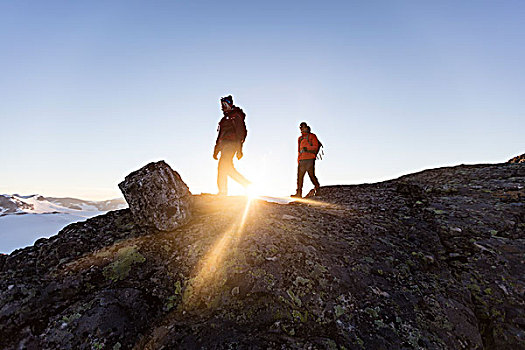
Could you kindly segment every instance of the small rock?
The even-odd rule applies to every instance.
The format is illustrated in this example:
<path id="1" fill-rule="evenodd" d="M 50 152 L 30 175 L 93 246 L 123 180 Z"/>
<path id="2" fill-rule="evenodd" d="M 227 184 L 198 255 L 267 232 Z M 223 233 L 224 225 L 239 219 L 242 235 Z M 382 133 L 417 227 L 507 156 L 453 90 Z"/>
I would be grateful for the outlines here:
<path id="1" fill-rule="evenodd" d="M 234 287 L 231 291 L 231 295 L 234 296 L 238 295 L 240 291 L 238 286 Z"/>
<path id="2" fill-rule="evenodd" d="M 283 220 L 300 220 L 297 217 L 285 214 L 282 217 Z"/>
<path id="3" fill-rule="evenodd" d="M 507 295 L 509 295 L 509 293 L 506 287 L 501 283 L 496 283 L 501 290 Z"/>
<path id="4" fill-rule="evenodd" d="M 485 251 L 493 254 L 497 254 L 496 253 L 489 249 L 477 242 L 475 242 L 473 243 L 475 247 L 479 248 L 481 251 Z"/>
<path id="5" fill-rule="evenodd" d="M 389 298 L 390 296 L 388 292 L 383 291 L 377 287 L 370 287 L 374 294 L 385 297 Z"/>
<path id="6" fill-rule="evenodd" d="M 434 264 L 435 262 L 435 257 L 432 255 L 424 255 L 424 261 L 429 264 Z"/>

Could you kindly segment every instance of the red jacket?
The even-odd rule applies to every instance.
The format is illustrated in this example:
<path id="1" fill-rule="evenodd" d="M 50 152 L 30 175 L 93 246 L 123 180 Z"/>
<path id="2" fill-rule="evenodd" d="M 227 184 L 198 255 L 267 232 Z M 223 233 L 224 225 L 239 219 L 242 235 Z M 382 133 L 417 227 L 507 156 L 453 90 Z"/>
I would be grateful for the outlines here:
<path id="1" fill-rule="evenodd" d="M 315 134 L 311 133 L 303 133 L 298 139 L 298 160 L 316 159 L 319 148 L 319 142 Z"/>

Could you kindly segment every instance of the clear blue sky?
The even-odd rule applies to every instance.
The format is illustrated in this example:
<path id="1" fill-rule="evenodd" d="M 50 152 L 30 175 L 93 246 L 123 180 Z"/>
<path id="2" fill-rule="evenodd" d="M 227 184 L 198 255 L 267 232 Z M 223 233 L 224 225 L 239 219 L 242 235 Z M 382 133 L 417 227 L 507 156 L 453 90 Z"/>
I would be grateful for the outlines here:
<path id="1" fill-rule="evenodd" d="M 0 193 L 40 194 L 98 199 L 120 196 L 117 184 L 130 172 L 154 160 L 165 159 L 186 181 L 193 193 L 216 192 L 216 162 L 211 158 L 220 114 L 219 98 L 230 93 L 247 114 L 248 134 L 244 157 L 236 167 L 268 194 L 283 195 L 295 192 L 297 124 L 306 120 L 325 145 L 326 158 L 317 164 L 318 177 L 323 185 L 373 182 L 432 167 L 470 163 L 502 162 L 525 151 L 523 128 L 525 124 L 525 1 L 416 1 L 6 1 L 0 2 L 0 126 L 2 141 L 0 156 Z"/>

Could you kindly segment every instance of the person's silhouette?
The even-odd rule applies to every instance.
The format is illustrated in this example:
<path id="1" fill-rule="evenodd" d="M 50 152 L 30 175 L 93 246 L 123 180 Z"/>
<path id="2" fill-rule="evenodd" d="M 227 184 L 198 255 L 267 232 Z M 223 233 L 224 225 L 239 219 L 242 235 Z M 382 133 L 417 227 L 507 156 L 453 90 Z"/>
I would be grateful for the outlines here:
<path id="1" fill-rule="evenodd" d="M 303 181 L 306 171 L 315 187 L 313 190 L 312 195 L 318 194 L 320 186 L 319 182 L 315 174 L 315 161 L 321 145 L 316 135 L 312 133 L 310 128 L 304 121 L 300 125 L 301 135 L 298 140 L 298 160 L 297 183 L 297 188 L 296 193 L 291 196 L 294 197 L 301 198 L 302 196 Z"/>
<path id="2" fill-rule="evenodd" d="M 245 114 L 242 109 L 234 105 L 232 96 L 230 95 L 221 99 L 221 106 L 224 116 L 219 122 L 217 139 L 213 154 L 213 158 L 217 160 L 220 151 L 220 157 L 218 165 L 218 173 L 217 180 L 219 195 L 227 195 L 228 190 L 227 181 L 227 177 L 229 176 L 236 181 L 245 187 L 251 183 L 236 170 L 233 164 L 233 158 L 235 154 L 239 160 L 243 157 L 242 149 L 247 133 L 245 122 Z"/>

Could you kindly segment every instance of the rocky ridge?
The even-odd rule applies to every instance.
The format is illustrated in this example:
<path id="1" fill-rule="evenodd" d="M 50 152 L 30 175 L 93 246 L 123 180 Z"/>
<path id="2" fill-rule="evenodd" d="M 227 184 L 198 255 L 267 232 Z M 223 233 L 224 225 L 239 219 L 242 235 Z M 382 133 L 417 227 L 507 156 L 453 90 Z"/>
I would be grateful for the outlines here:
<path id="1" fill-rule="evenodd" d="M 432 169 L 378 184 L 322 187 L 320 196 L 311 201 L 296 202 L 286 205 L 235 197 L 193 196 L 192 218 L 187 224 L 172 231 L 161 231 L 137 225 L 129 209 L 116 211 L 68 226 L 54 237 L 37 241 L 35 245 L 0 257 L 0 343 L 4 349 L 169 349 L 173 348 L 246 349 L 525 349 L 525 165 L 508 163 Z"/>

